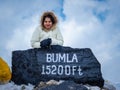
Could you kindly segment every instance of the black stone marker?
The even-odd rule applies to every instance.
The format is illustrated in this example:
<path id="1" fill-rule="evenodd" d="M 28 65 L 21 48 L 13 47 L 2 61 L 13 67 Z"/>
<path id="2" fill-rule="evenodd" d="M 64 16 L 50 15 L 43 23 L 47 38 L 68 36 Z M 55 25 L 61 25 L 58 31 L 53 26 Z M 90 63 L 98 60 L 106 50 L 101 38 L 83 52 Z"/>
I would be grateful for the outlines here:
<path id="1" fill-rule="evenodd" d="M 98 61 L 89 48 L 80 49 L 76 48 L 64 47 L 57 48 L 59 47 L 55 46 L 48 49 L 40 49 L 42 48 L 37 49 L 33 49 L 23 50 L 13 51 L 12 56 L 12 81 L 13 81 L 17 84 L 26 84 L 30 83 L 34 85 L 39 83 L 41 81 L 48 81 L 52 79 L 57 80 L 72 80 L 77 83 L 88 84 L 101 87 L 104 85 L 104 79 L 102 78 L 101 67 L 100 63 Z"/>

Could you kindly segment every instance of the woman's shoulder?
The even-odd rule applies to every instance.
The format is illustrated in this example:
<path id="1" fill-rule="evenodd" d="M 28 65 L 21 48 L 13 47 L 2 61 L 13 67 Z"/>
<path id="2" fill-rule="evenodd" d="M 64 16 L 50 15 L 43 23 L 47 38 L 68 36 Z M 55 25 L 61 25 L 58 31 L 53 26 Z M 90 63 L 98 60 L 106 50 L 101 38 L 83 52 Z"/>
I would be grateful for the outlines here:
<path id="1" fill-rule="evenodd" d="M 60 27 L 57 26 L 55 30 L 56 32 L 60 32 Z"/>
<path id="2" fill-rule="evenodd" d="M 55 31 L 59 31 L 59 27 L 57 25 L 54 29 Z"/>

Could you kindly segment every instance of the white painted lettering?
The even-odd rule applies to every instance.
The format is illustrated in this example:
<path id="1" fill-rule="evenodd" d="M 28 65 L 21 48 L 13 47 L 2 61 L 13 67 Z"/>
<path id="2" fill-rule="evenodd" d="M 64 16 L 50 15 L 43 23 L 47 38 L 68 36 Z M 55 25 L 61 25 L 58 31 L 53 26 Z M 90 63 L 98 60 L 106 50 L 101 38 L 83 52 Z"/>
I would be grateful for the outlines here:
<path id="1" fill-rule="evenodd" d="M 64 63 L 65 61 L 65 56 L 67 55 L 63 54 L 62 56 L 59 52 L 59 56 L 58 59 L 59 57 L 59 62 L 63 61 Z"/>
<path id="2" fill-rule="evenodd" d="M 70 65 L 65 65 L 65 75 L 70 75 L 70 69 L 71 71 L 70 66 Z"/>
<path id="3" fill-rule="evenodd" d="M 73 66 L 72 69 L 72 75 L 75 75 L 76 67 L 77 66 Z"/>
<path id="4" fill-rule="evenodd" d="M 46 62 L 51 62 L 52 60 L 52 54 L 48 53 L 47 54 Z"/>
<path id="5" fill-rule="evenodd" d="M 66 66 L 61 65 L 55 66 L 57 65 L 45 65 L 47 66 L 43 65 L 42 66 L 42 70 L 41 74 L 45 74 L 50 75 L 50 74 L 55 75 L 69 75 L 67 76 L 71 75 L 75 75 L 78 71 L 78 75 L 80 75 L 80 76 L 84 74 L 81 72 L 81 70 L 80 65 L 77 70 L 77 66 L 64 65 Z"/>
<path id="6" fill-rule="evenodd" d="M 63 74 L 63 67 L 64 66 L 60 65 L 58 67 L 58 74 L 61 75 Z"/>
<path id="7" fill-rule="evenodd" d="M 77 55 L 75 54 L 73 54 L 72 62 L 78 62 Z"/>
<path id="8" fill-rule="evenodd" d="M 80 76 L 84 74 L 83 73 L 82 74 L 81 69 L 79 65 L 78 72 Z"/>

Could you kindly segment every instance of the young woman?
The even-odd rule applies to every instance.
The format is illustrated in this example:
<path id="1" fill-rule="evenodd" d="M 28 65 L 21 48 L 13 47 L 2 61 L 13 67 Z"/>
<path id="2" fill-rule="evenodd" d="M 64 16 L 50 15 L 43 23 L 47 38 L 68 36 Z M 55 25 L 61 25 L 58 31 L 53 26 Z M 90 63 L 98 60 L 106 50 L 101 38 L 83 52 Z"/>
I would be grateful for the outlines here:
<path id="1" fill-rule="evenodd" d="M 58 27 L 57 26 L 58 21 L 56 16 L 55 16 L 53 12 L 44 12 L 42 16 L 41 15 L 40 27 L 39 25 L 33 33 L 31 40 L 31 46 L 34 48 L 48 48 L 52 45 L 58 45 L 62 46 L 64 41 L 63 40 L 62 34 L 61 33 Z"/>

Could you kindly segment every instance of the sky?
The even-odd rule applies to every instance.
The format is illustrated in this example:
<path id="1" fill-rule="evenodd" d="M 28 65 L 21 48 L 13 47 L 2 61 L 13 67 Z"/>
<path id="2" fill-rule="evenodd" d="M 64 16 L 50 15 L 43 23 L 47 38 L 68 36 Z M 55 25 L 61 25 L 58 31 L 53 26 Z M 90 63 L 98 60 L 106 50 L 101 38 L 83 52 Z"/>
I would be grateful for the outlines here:
<path id="1" fill-rule="evenodd" d="M 2 57 L 8 64 L 11 68 L 12 52 L 12 51 L 19 50 L 24 50 L 29 49 L 31 48 L 30 44 L 30 40 L 33 32 L 38 25 L 39 25 L 40 17 L 44 11 L 53 11 L 56 15 L 57 16 L 59 21 L 58 25 L 63 36 L 64 40 L 64 46 L 69 46 L 73 48 L 90 48 L 97 59 L 100 63 L 101 65 L 101 69 L 103 76 L 104 80 L 109 80 L 113 82 L 120 82 L 120 77 L 119 79 L 120 74 L 119 69 L 120 71 L 120 59 L 119 61 L 120 55 L 120 14 L 119 10 L 120 6 L 120 0 L 0 0 L 0 36 L 1 40 L 0 45 L 0 57 Z"/>

